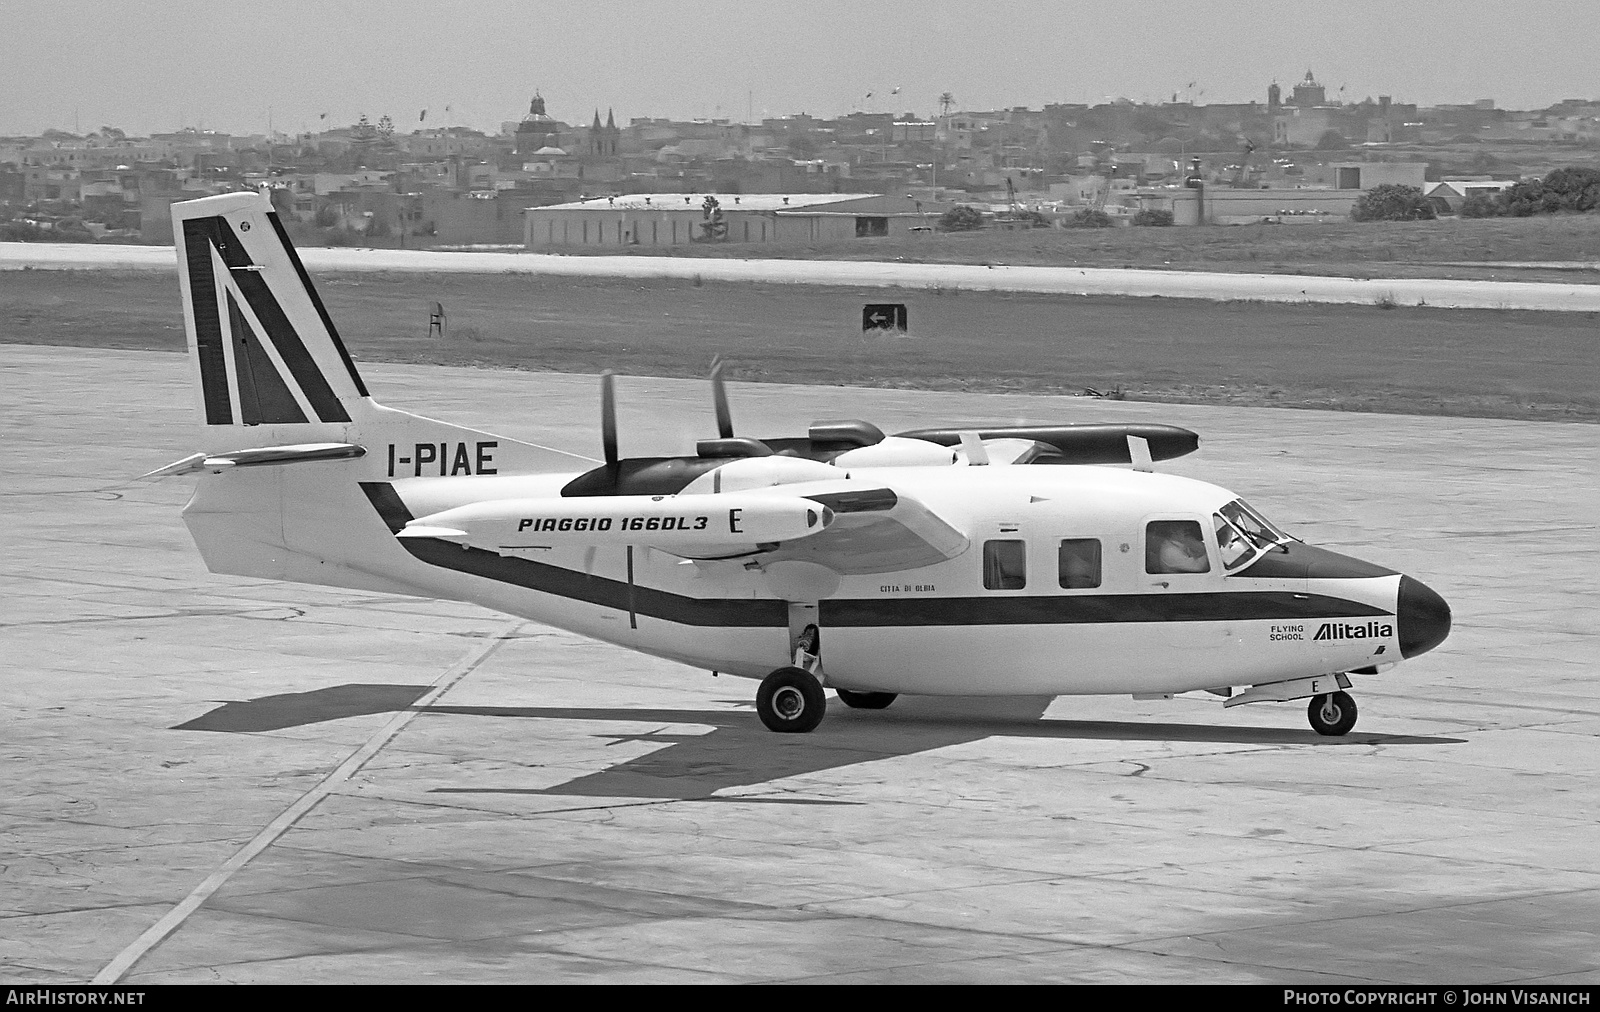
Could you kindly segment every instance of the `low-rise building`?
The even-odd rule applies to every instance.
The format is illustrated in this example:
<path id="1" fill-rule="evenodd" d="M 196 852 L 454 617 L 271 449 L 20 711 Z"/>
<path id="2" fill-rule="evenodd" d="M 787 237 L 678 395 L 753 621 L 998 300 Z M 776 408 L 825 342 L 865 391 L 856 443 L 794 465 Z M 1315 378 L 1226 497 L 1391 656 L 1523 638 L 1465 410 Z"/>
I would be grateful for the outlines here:
<path id="1" fill-rule="evenodd" d="M 1122 205 L 1140 210 L 1163 210 L 1172 213 L 1175 225 L 1231 225 L 1267 222 L 1281 224 L 1309 224 L 1347 219 L 1362 191 L 1325 188 L 1275 188 L 1253 189 L 1207 185 L 1200 187 L 1146 187 L 1117 197 Z"/>
<path id="2" fill-rule="evenodd" d="M 1499 193 L 1515 184 L 1517 180 L 1471 179 L 1449 179 L 1425 185 L 1424 193 L 1435 205 L 1436 209 L 1450 213 L 1457 213 L 1468 198 L 1475 195 L 1491 195 Z"/>
<path id="3" fill-rule="evenodd" d="M 673 246 L 699 242 L 781 243 L 798 245 L 860 237 L 895 235 L 930 228 L 947 207 L 912 198 L 874 194 L 758 193 L 623 194 L 525 210 L 524 243 L 531 250 L 579 246 Z"/>
<path id="4" fill-rule="evenodd" d="M 1389 184 L 1411 186 L 1421 189 L 1424 185 L 1427 166 L 1426 162 L 1364 162 L 1344 161 L 1306 167 L 1304 181 L 1309 184 L 1327 186 L 1340 190 L 1363 190 Z"/>

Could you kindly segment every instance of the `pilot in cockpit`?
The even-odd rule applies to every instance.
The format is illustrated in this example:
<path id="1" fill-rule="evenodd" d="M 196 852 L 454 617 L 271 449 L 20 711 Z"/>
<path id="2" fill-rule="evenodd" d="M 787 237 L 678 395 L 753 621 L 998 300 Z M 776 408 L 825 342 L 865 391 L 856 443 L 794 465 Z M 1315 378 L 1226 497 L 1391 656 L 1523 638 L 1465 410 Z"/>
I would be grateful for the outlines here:
<path id="1" fill-rule="evenodd" d="M 1200 525 L 1192 521 L 1158 521 L 1150 523 L 1147 533 L 1147 571 L 1151 573 L 1203 573 L 1209 571 L 1209 563 Z"/>

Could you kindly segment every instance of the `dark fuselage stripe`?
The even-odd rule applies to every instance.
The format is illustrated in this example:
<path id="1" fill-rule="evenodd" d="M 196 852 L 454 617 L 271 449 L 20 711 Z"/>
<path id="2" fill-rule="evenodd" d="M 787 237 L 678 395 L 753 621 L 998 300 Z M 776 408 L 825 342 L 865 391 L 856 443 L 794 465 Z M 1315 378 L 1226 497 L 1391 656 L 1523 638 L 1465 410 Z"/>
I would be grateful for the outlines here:
<path id="1" fill-rule="evenodd" d="M 1340 598 L 1284 592 L 1232 591 L 1212 593 L 875 599 L 829 599 L 821 601 L 820 621 L 823 628 L 868 627 L 1098 624 L 1268 620 L 1307 621 L 1328 618 L 1387 616 L 1392 612 Z M 692 626 L 787 627 L 788 605 L 779 600 L 696 598 L 433 539 L 406 538 L 401 543 L 418 560 L 442 568 L 639 615 Z M 391 532 L 401 530 L 414 517 L 387 482 L 361 482 L 361 487 Z"/>
<path id="2" fill-rule="evenodd" d="M 1307 621 L 1321 618 L 1384 616 L 1392 613 L 1374 607 L 1333 597 L 1282 592 L 1227 591 L 1212 593 L 1188 593 L 860 599 L 831 599 L 820 601 L 820 622 L 825 627 L 959 626 L 1204 622 L 1268 620 Z"/>
<path id="3" fill-rule="evenodd" d="M 397 533 L 415 518 L 396 492 L 391 484 L 384 482 L 359 482 L 360 487 L 392 534 Z"/>
<path id="4" fill-rule="evenodd" d="M 436 566 L 595 605 L 692 626 L 723 627 L 787 627 L 787 606 L 783 601 L 756 599 L 700 599 L 586 574 L 524 559 L 503 556 L 480 549 L 466 548 L 441 540 L 404 538 L 404 547 L 419 560 Z"/>

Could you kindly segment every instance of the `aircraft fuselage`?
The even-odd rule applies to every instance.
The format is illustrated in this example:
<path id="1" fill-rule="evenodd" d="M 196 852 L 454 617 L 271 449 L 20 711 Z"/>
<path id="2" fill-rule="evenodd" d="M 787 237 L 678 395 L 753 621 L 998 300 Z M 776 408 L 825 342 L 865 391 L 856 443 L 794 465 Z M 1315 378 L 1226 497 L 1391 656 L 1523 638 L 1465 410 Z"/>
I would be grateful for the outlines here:
<path id="1" fill-rule="evenodd" d="M 387 537 L 407 520 L 483 500 L 554 495 L 574 474 L 418 478 L 364 482 L 374 538 L 316 542 L 313 507 L 302 522 L 285 513 L 285 549 L 314 556 L 327 577 L 355 571 L 423 596 L 467 601 L 686 664 L 758 679 L 788 661 L 796 621 L 818 626 L 826 684 L 849 689 L 926 694 L 1167 693 L 1385 666 L 1402 658 L 1401 574 L 1291 541 L 1229 570 L 1214 532 L 1217 510 L 1237 498 L 1222 488 L 1192 479 L 1105 467 L 955 467 L 857 469 L 828 487 L 892 488 L 929 506 L 963 532 L 971 544 L 955 558 L 916 568 L 840 575 L 809 600 L 784 582 L 795 576 L 758 556 L 690 561 L 647 546 L 550 547 L 502 554 L 438 541 Z M 1205 557 L 1188 572 L 1151 572 L 1151 524 L 1189 522 L 1205 535 Z M 304 503 L 351 481 L 329 482 L 343 462 L 301 468 L 305 487 L 283 501 Z M 259 471 L 206 476 L 192 508 L 201 515 L 217 484 L 270 480 Z M 1093 574 L 1066 572 L 1088 554 L 1097 557 Z M 695 506 L 716 496 L 683 495 L 677 500 Z"/>

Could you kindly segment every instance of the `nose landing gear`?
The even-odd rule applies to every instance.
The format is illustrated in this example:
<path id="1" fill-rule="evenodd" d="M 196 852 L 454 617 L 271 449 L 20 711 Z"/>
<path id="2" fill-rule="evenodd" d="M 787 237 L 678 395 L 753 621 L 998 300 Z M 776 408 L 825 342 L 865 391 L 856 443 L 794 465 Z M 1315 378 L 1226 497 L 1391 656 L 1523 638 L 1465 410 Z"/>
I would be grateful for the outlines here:
<path id="1" fill-rule="evenodd" d="M 1346 692 L 1338 691 L 1313 697 L 1308 706 L 1308 718 L 1311 726 L 1317 733 L 1328 736 L 1342 736 L 1353 728 L 1357 719 L 1357 707 L 1352 697 Z"/>

